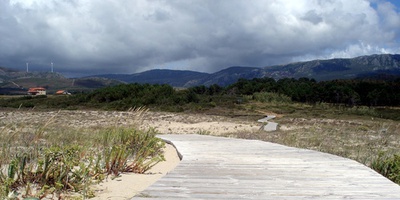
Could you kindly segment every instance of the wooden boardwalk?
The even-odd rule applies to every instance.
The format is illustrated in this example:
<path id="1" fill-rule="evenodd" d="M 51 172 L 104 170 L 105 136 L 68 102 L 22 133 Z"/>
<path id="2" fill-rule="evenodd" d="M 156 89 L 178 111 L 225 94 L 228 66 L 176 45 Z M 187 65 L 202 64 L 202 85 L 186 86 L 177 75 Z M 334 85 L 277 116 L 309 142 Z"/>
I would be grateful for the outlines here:
<path id="1" fill-rule="evenodd" d="M 369 168 L 352 160 L 324 153 L 308 150 L 293 148 L 266 142 L 251 140 L 236 139 L 199 135 L 162 135 L 159 137 L 173 142 L 183 156 L 183 160 L 176 168 L 153 185 L 134 197 L 132 199 L 230 199 L 344 199 L 400 199 L 400 187 Z"/>

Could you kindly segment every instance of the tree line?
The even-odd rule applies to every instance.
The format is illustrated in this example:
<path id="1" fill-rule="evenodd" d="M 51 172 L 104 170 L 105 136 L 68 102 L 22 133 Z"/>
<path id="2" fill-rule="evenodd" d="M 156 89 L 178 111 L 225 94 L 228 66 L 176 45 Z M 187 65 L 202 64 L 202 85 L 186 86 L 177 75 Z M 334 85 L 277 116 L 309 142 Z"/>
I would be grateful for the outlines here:
<path id="1" fill-rule="evenodd" d="M 277 81 L 271 78 L 256 78 L 251 80 L 241 79 L 229 86 L 224 90 L 228 93 L 234 93 L 238 95 L 252 95 L 259 92 L 269 92 L 281 94 L 289 96 L 292 101 L 314 104 L 323 102 L 337 104 L 344 104 L 350 106 L 362 105 L 367 106 L 400 106 L 400 79 L 390 81 L 374 80 L 337 80 L 317 82 L 313 79 L 305 78 L 293 79 L 295 78 L 285 78 Z"/>
<path id="2" fill-rule="evenodd" d="M 276 80 L 269 78 L 256 78 L 251 80 L 243 79 L 239 79 L 237 82 L 226 87 L 222 87 L 218 85 L 204 86 L 197 86 L 186 89 L 176 89 L 169 85 L 163 84 L 125 84 L 97 89 L 93 91 L 69 96 L 47 98 L 45 97 L 32 97 L 28 96 L 20 98 L 0 99 L 0 107 L 21 107 L 66 108 L 70 109 L 87 107 L 92 108 L 126 110 L 133 107 L 147 106 L 152 107 L 161 107 L 169 109 L 169 111 L 181 111 L 192 108 L 195 105 L 200 108 L 219 105 L 224 106 L 231 106 L 239 98 L 245 96 L 249 96 L 256 100 L 261 99 L 268 99 L 272 98 L 276 101 L 292 101 L 312 104 L 321 103 L 325 103 L 340 104 L 350 106 L 400 106 L 400 79 L 388 81 L 366 80 L 338 80 L 317 82 L 313 79 L 305 78 L 293 79 L 295 78 L 287 78 Z"/>

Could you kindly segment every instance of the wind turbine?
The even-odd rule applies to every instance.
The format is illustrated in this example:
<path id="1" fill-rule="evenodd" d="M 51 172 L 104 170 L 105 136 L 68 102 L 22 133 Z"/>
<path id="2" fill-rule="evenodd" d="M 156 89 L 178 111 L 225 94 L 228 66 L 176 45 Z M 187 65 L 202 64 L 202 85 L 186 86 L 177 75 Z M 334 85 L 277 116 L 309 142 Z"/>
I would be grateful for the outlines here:
<path id="1" fill-rule="evenodd" d="M 29 64 L 30 63 L 26 62 L 26 72 L 29 72 Z"/>
<path id="2" fill-rule="evenodd" d="M 53 73 L 54 72 L 53 69 L 53 62 L 51 62 L 51 72 Z"/>

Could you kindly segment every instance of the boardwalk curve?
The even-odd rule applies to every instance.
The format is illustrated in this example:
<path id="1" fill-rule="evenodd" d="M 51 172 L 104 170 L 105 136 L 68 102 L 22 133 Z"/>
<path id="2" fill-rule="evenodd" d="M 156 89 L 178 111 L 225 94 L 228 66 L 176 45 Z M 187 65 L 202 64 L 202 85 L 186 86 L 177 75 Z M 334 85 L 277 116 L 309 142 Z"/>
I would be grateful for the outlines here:
<path id="1" fill-rule="evenodd" d="M 251 199 L 390 199 L 400 199 L 400 187 L 369 168 L 352 160 L 324 153 L 308 150 L 293 148 L 262 141 L 237 139 L 199 135 L 162 135 L 159 137 L 173 142 L 183 156 L 181 163 L 171 172 L 162 178 L 156 183 L 137 195 L 133 199 Z"/>

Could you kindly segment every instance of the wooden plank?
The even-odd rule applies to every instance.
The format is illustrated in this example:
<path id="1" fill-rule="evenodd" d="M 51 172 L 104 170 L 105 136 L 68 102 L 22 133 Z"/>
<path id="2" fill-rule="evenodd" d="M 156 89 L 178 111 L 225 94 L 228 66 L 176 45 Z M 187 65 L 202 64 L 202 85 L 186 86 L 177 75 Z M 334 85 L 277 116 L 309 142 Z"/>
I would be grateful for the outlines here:
<path id="1" fill-rule="evenodd" d="M 137 195 L 132 199 L 400 199 L 400 187 L 371 169 L 355 161 L 332 155 L 315 151 L 293 148 L 262 141 L 235 139 L 200 135 L 160 135 L 161 138 L 172 141 L 183 156 L 181 163 L 171 172 L 144 191 Z"/>

